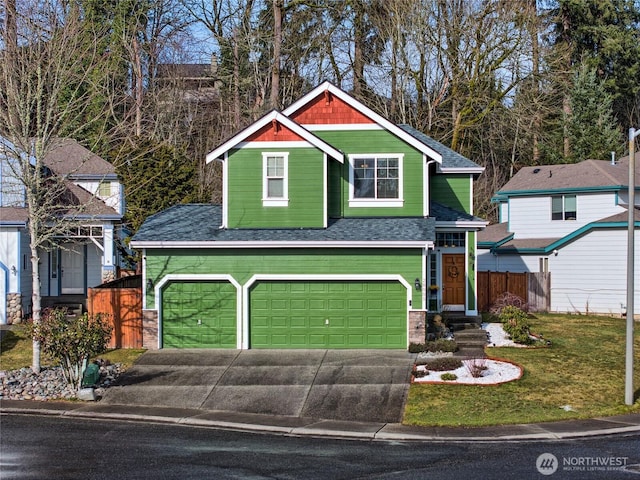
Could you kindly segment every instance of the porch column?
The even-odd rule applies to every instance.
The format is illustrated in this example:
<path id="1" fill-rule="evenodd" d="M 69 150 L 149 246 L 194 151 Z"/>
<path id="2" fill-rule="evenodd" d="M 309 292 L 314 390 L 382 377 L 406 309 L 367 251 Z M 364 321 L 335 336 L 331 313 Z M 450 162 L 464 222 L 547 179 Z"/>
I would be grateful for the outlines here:
<path id="1" fill-rule="evenodd" d="M 102 259 L 102 283 L 116 279 L 114 248 L 114 229 L 113 225 L 103 225 L 103 247 L 104 247 Z"/>

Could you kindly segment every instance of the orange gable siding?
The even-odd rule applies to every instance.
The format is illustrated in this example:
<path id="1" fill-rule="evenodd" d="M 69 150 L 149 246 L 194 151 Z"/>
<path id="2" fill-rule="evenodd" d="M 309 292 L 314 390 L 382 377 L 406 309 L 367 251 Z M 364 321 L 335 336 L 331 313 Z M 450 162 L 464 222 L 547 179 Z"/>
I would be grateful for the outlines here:
<path id="1" fill-rule="evenodd" d="M 368 124 L 375 123 L 370 119 L 337 97 L 336 97 L 326 90 L 325 94 L 320 95 L 292 115 L 291 118 L 299 124 L 305 125 L 320 124 Z"/>
<path id="2" fill-rule="evenodd" d="M 277 121 L 273 121 L 256 132 L 247 138 L 246 141 L 252 142 L 253 141 L 302 141 L 304 139 Z"/>

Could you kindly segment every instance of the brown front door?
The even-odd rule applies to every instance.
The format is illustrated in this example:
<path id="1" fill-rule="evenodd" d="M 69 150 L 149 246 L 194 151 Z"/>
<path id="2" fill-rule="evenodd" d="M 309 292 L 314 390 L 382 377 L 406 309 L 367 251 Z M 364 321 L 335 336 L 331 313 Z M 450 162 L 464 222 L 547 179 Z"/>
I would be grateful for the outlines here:
<path id="1" fill-rule="evenodd" d="M 465 254 L 442 254 L 442 276 L 443 296 L 442 300 L 444 305 L 460 305 L 464 306 L 465 302 Z"/>

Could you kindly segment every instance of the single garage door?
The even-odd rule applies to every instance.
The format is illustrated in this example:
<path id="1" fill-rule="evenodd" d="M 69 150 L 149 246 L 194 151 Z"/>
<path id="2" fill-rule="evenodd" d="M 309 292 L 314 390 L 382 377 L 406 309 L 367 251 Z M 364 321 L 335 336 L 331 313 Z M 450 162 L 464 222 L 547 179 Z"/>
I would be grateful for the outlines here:
<path id="1" fill-rule="evenodd" d="M 181 281 L 169 283 L 164 289 L 162 295 L 162 343 L 164 348 L 237 348 L 236 303 L 237 293 L 235 287 L 231 283 L 223 281 Z"/>
<path id="2" fill-rule="evenodd" d="M 265 281 L 256 284 L 250 291 L 250 348 L 407 348 L 407 295 L 406 288 L 396 281 L 381 281 L 361 282 L 341 281 L 321 282 L 309 281 L 305 282 Z"/>

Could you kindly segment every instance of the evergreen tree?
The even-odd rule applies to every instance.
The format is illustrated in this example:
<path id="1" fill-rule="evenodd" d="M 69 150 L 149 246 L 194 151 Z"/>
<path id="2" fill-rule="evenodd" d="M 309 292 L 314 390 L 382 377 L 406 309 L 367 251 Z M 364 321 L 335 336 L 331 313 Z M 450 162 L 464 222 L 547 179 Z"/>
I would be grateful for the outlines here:
<path id="1" fill-rule="evenodd" d="M 612 96 L 607 90 L 604 82 L 598 79 L 595 70 L 583 64 L 575 75 L 573 86 L 570 93 L 571 115 L 566 119 L 571 148 L 571 153 L 568 160 L 574 162 L 590 159 L 606 160 L 612 152 L 621 153 L 624 143 L 621 132 L 617 127 L 612 108 L 613 100 Z"/>

